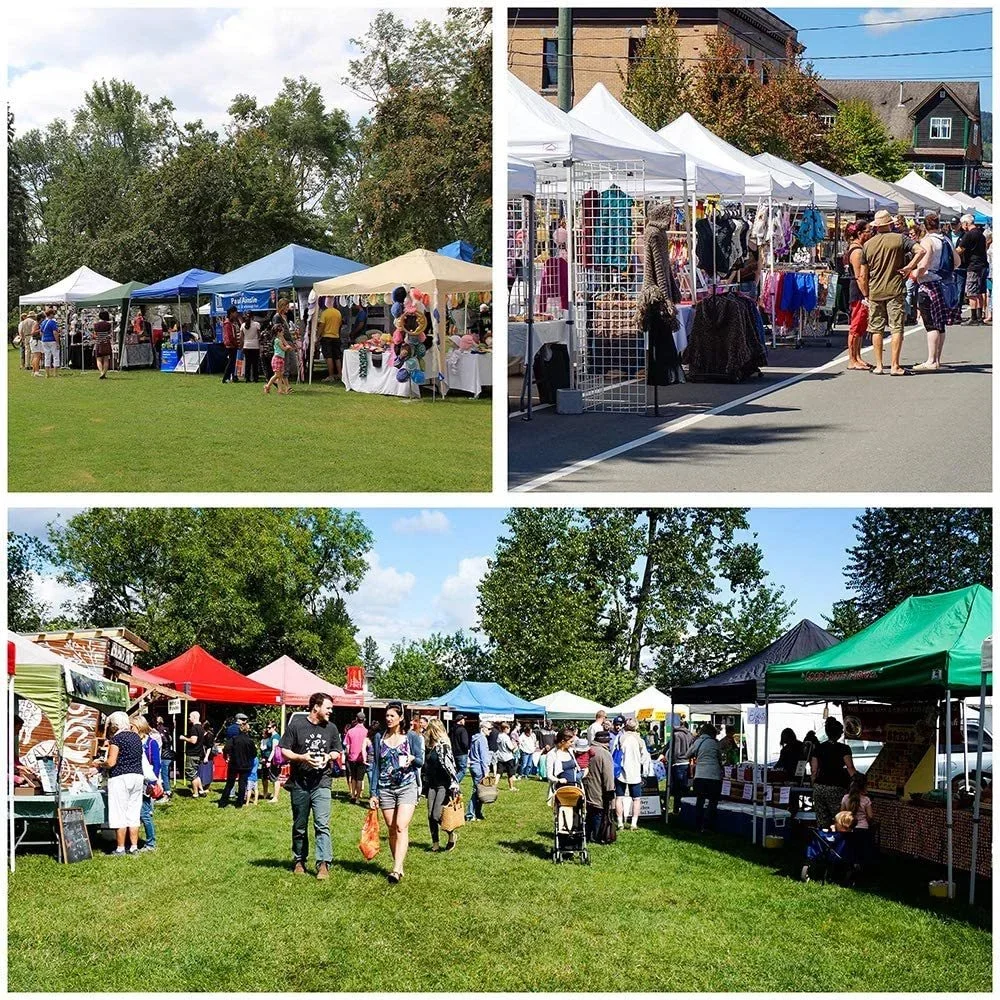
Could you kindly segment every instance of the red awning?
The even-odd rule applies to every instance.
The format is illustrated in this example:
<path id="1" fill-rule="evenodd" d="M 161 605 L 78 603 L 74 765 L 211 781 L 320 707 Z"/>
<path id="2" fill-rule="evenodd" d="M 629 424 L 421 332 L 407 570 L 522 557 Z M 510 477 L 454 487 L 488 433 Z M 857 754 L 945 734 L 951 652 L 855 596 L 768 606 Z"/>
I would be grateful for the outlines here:
<path id="1" fill-rule="evenodd" d="M 176 658 L 148 672 L 149 676 L 159 682 L 167 682 L 199 701 L 268 705 L 276 705 L 281 703 L 281 691 L 259 683 L 239 673 L 209 654 L 198 644 Z"/>

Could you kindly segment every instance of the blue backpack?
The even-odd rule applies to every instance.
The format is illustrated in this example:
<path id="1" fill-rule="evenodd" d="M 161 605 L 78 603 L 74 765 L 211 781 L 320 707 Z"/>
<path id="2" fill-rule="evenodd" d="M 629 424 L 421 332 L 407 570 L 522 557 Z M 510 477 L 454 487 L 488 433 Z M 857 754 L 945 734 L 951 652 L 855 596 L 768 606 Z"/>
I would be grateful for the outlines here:
<path id="1" fill-rule="evenodd" d="M 624 751 L 619 742 L 612 754 L 613 766 L 613 773 L 615 778 L 620 780 L 624 772 Z"/>
<path id="2" fill-rule="evenodd" d="M 949 239 L 939 234 L 935 234 L 941 246 L 939 263 L 936 269 L 941 281 L 942 291 L 944 302 L 948 310 L 954 310 L 960 301 L 962 290 L 955 274 L 955 257 L 953 245 Z"/>

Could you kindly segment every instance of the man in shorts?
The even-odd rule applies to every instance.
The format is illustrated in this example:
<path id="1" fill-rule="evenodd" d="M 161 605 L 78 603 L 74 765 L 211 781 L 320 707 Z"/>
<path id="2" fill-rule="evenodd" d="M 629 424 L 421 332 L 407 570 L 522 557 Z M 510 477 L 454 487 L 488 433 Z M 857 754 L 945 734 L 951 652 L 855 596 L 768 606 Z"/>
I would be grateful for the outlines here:
<path id="1" fill-rule="evenodd" d="M 54 376 L 60 365 L 60 358 L 58 334 L 59 328 L 55 315 L 55 309 L 50 306 L 45 310 L 45 318 L 40 325 L 43 354 L 43 363 L 46 377 Z"/>
<path id="2" fill-rule="evenodd" d="M 204 728 L 200 723 L 200 713 L 192 710 L 189 715 L 189 726 L 187 734 L 178 738 L 184 742 L 185 762 L 184 774 L 190 785 L 193 797 L 207 797 L 207 793 L 203 787 L 198 773 L 198 769 L 204 757 Z"/>
<path id="3" fill-rule="evenodd" d="M 364 714 L 359 712 L 351 726 L 347 729 L 344 735 L 344 740 L 347 756 L 347 774 L 350 803 L 357 804 L 362 797 L 364 777 L 367 770 L 366 751 L 368 740 L 368 730 L 364 720 Z"/>
<path id="4" fill-rule="evenodd" d="M 966 270 L 965 293 L 970 305 L 971 314 L 967 325 L 982 325 L 986 298 L 986 274 L 988 265 L 986 240 L 981 228 L 976 226 L 973 215 L 966 214 L 960 218 L 963 232 L 956 249 L 962 268 Z"/>
<path id="5" fill-rule="evenodd" d="M 917 286 L 917 307 L 927 335 L 928 357 L 927 361 L 914 366 L 914 371 L 935 371 L 940 369 L 949 311 L 945 300 L 940 271 L 944 241 L 948 238 L 940 232 L 938 213 L 928 212 L 923 221 L 928 234 L 920 241 L 926 252 L 919 266 L 912 274 Z"/>
<path id="6" fill-rule="evenodd" d="M 868 306 L 870 331 L 872 336 L 876 365 L 871 373 L 879 375 L 884 374 L 883 353 L 883 338 L 888 325 L 891 336 L 891 376 L 913 375 L 901 365 L 904 325 L 905 276 L 915 269 L 925 255 L 925 250 L 905 233 L 891 232 L 892 220 L 889 211 L 881 210 L 875 213 L 873 224 L 875 234 L 863 246 L 858 284 Z"/>
<path id="7" fill-rule="evenodd" d="M 318 319 L 320 330 L 320 345 L 322 354 L 326 362 L 328 374 L 322 381 L 326 383 L 333 383 L 339 380 L 341 376 L 343 352 L 343 347 L 341 341 L 341 329 L 343 322 L 343 315 L 338 307 L 330 303 L 321 312 Z"/>

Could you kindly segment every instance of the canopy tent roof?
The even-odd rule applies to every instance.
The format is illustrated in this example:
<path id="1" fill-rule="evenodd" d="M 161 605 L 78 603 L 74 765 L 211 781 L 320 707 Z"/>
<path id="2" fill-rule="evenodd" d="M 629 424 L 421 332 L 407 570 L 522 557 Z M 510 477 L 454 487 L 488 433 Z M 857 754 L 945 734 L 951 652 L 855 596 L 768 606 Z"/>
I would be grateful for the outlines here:
<path id="1" fill-rule="evenodd" d="M 670 713 L 672 704 L 670 697 L 651 685 L 619 705 L 607 710 L 610 716 L 619 715 L 629 716 L 637 714 L 640 710 L 650 710 L 654 712 L 663 712 Z"/>
<path id="2" fill-rule="evenodd" d="M 212 702 L 277 705 L 281 703 L 282 692 L 275 688 L 264 685 L 241 674 L 205 651 L 201 646 L 196 644 L 177 657 L 147 672 L 152 676 L 189 693 L 195 700 Z"/>
<path id="3" fill-rule="evenodd" d="M 323 678 L 302 666 L 289 656 L 283 655 L 276 660 L 248 675 L 249 679 L 279 690 L 286 705 L 306 705 L 313 693 L 322 692 L 330 695 L 335 705 L 360 707 L 363 703 L 363 696 L 359 694 L 349 694 L 341 687 Z"/>
<path id="4" fill-rule="evenodd" d="M 388 293 L 398 286 L 418 287 L 426 291 L 437 290 L 440 295 L 476 291 L 490 291 L 492 287 L 492 268 L 473 264 L 424 249 L 417 249 L 375 266 L 339 277 L 317 282 L 313 287 L 317 296 Z"/>
<path id="5" fill-rule="evenodd" d="M 146 287 L 145 283 L 134 281 L 115 286 L 106 290 L 77 300 L 76 304 L 81 307 L 117 306 L 128 300 L 136 290 Z"/>
<path id="6" fill-rule="evenodd" d="M 769 697 L 812 695 L 827 698 L 878 697 L 893 693 L 908 699 L 930 694 L 938 697 L 948 688 L 954 696 L 978 693 L 980 685 L 981 647 L 992 630 L 992 592 L 983 585 L 934 595 L 909 598 L 867 628 L 835 646 L 794 662 L 767 666 L 766 685 Z"/>
<path id="7" fill-rule="evenodd" d="M 140 668 L 132 666 L 128 674 L 122 676 L 122 680 L 130 685 L 130 697 L 137 697 L 140 692 L 154 691 L 158 694 L 170 698 L 178 698 L 184 700 L 193 700 L 190 695 L 166 685 L 163 680 Z"/>
<path id="8" fill-rule="evenodd" d="M 656 153 L 669 152 L 686 156 L 686 177 L 690 194 L 744 195 L 745 183 L 742 174 L 726 171 L 681 149 L 658 134 L 616 100 L 603 83 L 596 83 L 590 91 L 569 113 L 570 117 L 595 129 L 608 133 L 636 148 Z M 680 180 L 646 179 L 646 193 L 683 193 Z"/>
<path id="9" fill-rule="evenodd" d="M 604 162 L 638 160 L 644 161 L 645 178 L 673 178 L 679 180 L 686 176 L 685 156 L 681 153 L 637 148 L 627 141 L 620 141 L 565 113 L 529 88 L 508 71 L 508 155 L 533 164 L 538 168 L 566 166 L 567 161 Z"/>
<path id="10" fill-rule="evenodd" d="M 40 304 L 38 305 L 75 302 L 118 286 L 119 283 L 96 272 L 85 266 L 82 266 L 58 282 L 38 291 L 19 297 L 19 304 Z"/>
<path id="11" fill-rule="evenodd" d="M 295 244 L 289 244 L 282 248 L 225 274 L 205 281 L 200 290 L 202 294 L 212 294 L 254 290 L 265 290 L 289 288 L 308 288 L 318 281 L 351 273 L 364 269 L 367 265 L 331 254 Z"/>
<path id="12" fill-rule="evenodd" d="M 534 196 L 536 188 L 536 172 L 533 165 L 515 157 L 508 156 L 507 167 L 507 186 L 508 200 L 526 196 Z"/>
<path id="13" fill-rule="evenodd" d="M 898 211 L 898 204 L 896 200 L 865 188 L 853 181 L 834 173 L 811 161 L 808 161 L 802 165 L 802 169 L 813 175 L 817 175 L 822 179 L 839 184 L 861 197 L 869 198 L 871 202 L 870 210 L 886 210 L 894 213 Z"/>
<path id="14" fill-rule="evenodd" d="M 942 205 L 926 196 L 879 179 L 863 172 L 858 172 L 846 176 L 846 179 L 855 183 L 870 191 L 896 201 L 898 206 L 898 211 L 905 215 L 915 215 L 919 211 L 940 211 Z"/>
<path id="15" fill-rule="evenodd" d="M 153 284 L 141 287 L 132 293 L 132 300 L 149 301 L 176 300 L 180 298 L 196 298 L 199 293 L 199 286 L 210 279 L 218 277 L 217 273 L 197 268 L 192 268 L 175 275 L 171 276 Z"/>
<path id="16" fill-rule="evenodd" d="M 810 182 L 813 186 L 813 191 L 808 203 L 824 209 L 833 209 L 850 212 L 866 212 L 871 209 L 872 200 L 868 195 L 863 196 L 840 183 L 820 176 L 781 158 L 768 153 L 761 153 L 754 157 L 758 162 L 787 174 L 804 184 Z"/>
<path id="17" fill-rule="evenodd" d="M 542 715 L 544 710 L 536 704 L 522 699 L 508 691 L 500 685 L 492 682 L 463 681 L 448 693 L 427 702 L 430 706 L 447 706 L 460 711 L 476 714 L 497 714 Z"/>
<path id="18" fill-rule="evenodd" d="M 949 196 L 963 205 L 967 211 L 980 216 L 988 220 L 992 220 L 993 208 L 991 203 L 979 197 L 974 197 L 961 192 L 948 192 Z"/>
<path id="19" fill-rule="evenodd" d="M 543 708 L 547 717 L 553 720 L 591 720 L 595 718 L 597 712 L 602 710 L 607 711 L 606 707 L 589 699 L 562 690 L 540 698 L 533 699 L 533 703 Z"/>
<path id="20" fill-rule="evenodd" d="M 471 263 L 474 257 L 475 249 L 472 245 L 465 241 L 460 239 L 437 249 L 438 254 Z"/>
<path id="21" fill-rule="evenodd" d="M 932 200 L 946 211 L 961 215 L 963 210 L 961 204 L 951 197 L 945 191 L 929 182 L 923 177 L 911 170 L 907 175 L 895 182 L 895 186 L 900 187 Z"/>
<path id="22" fill-rule="evenodd" d="M 686 112 L 656 133 L 666 139 L 676 147 L 726 171 L 741 174 L 745 182 L 745 195 L 753 197 L 768 197 L 799 200 L 810 197 L 813 185 L 799 182 L 782 171 L 766 166 L 715 135 Z"/>
<path id="23" fill-rule="evenodd" d="M 838 639 L 808 619 L 803 619 L 768 646 L 735 666 L 694 684 L 674 688 L 671 693 L 674 702 L 700 707 L 725 702 L 738 705 L 752 703 L 758 700 L 758 684 L 764 681 L 766 668 L 774 664 L 792 662 L 837 645 Z"/>

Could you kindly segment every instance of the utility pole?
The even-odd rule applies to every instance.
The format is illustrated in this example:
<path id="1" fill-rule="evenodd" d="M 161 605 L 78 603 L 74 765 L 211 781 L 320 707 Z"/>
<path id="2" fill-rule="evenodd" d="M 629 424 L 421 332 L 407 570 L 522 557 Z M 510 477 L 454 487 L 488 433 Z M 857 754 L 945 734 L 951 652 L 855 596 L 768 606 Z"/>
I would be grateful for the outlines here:
<path id="1" fill-rule="evenodd" d="M 572 96 L 573 91 L 572 82 L 572 37 L 573 21 L 572 8 L 560 7 L 558 11 L 558 39 L 557 56 L 558 96 L 559 108 L 565 112 L 570 112 L 573 103 Z"/>

